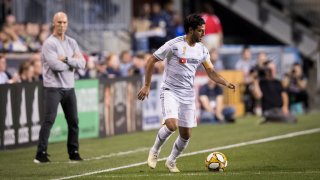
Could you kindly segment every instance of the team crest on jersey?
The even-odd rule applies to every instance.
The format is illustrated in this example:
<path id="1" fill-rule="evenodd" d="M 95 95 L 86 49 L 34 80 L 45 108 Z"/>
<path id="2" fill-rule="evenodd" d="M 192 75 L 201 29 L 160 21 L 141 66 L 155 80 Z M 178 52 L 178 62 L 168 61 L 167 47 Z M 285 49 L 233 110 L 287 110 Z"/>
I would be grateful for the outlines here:
<path id="1" fill-rule="evenodd" d="M 184 46 L 183 49 L 183 55 L 187 54 L 186 53 L 186 46 Z"/>

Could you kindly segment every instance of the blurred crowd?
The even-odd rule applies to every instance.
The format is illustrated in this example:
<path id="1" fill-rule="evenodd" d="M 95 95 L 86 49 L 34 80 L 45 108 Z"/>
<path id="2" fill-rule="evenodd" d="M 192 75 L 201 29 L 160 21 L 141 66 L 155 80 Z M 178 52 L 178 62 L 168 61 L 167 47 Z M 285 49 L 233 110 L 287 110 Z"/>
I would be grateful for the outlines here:
<path id="1" fill-rule="evenodd" d="M 279 74 L 274 60 L 265 52 L 261 51 L 254 57 L 249 46 L 244 46 L 241 52 L 241 58 L 237 60 L 234 69 L 242 72 L 244 80 L 242 84 L 239 84 L 238 88 L 242 93 L 242 101 L 245 107 L 245 114 L 252 114 L 263 117 L 263 122 L 271 121 L 293 123 L 297 121 L 296 117 L 294 115 L 303 113 L 309 111 L 309 99 L 307 91 L 307 79 L 303 71 L 302 64 L 298 63 L 293 63 L 289 70 L 283 74 Z M 235 109 L 224 105 L 223 89 L 214 82 L 209 80 L 207 83 L 200 87 L 199 91 L 200 113 L 200 122 L 223 123 L 234 122 Z M 222 60 L 220 59 L 218 51 L 215 49 L 211 49 L 210 54 L 211 60 L 218 71 L 225 69 Z"/>
<path id="2" fill-rule="evenodd" d="M 125 50 L 118 54 L 112 52 L 84 54 L 87 68 L 76 72 L 76 79 L 87 79 L 104 77 L 109 78 L 125 77 L 137 75 L 144 75 L 144 68 L 147 60 L 152 54 L 153 50 L 157 49 L 168 40 L 180 35 L 184 35 L 183 23 L 181 13 L 174 9 L 174 5 L 172 1 L 167 1 L 162 7 L 158 2 L 148 3 L 144 3 L 132 19 L 131 27 L 131 31 L 133 43 L 132 50 Z M 286 115 L 293 113 L 305 112 L 309 110 L 308 95 L 306 90 L 307 80 L 300 63 L 293 64 L 292 68 L 282 77 L 276 70 L 274 62 L 269 58 L 267 53 L 263 52 L 259 52 L 256 59 L 253 59 L 250 47 L 245 46 L 241 53 L 241 57 L 235 65 L 234 69 L 243 72 L 244 82 L 240 87 L 243 92 L 243 101 L 245 105 L 245 113 L 250 114 L 263 115 L 269 110 L 276 108 L 280 108 L 282 112 Z M 29 59 L 21 63 L 17 73 L 11 74 L 8 71 L 6 56 L 0 54 L 0 84 L 10 83 L 31 82 L 42 80 L 41 54 L 40 56 L 41 46 L 44 41 L 51 33 L 49 24 L 41 24 L 28 22 L 24 23 L 17 23 L 15 17 L 9 13 L 4 16 L 0 31 L 0 52 L 31 52 L 32 54 Z M 222 89 L 213 82 L 209 82 L 200 88 L 200 100 L 202 113 L 204 116 L 203 121 L 213 122 L 234 121 L 234 110 L 228 107 L 224 107 L 223 102 Z M 211 60 L 218 71 L 225 69 L 223 61 L 219 58 L 219 50 L 223 42 L 223 30 L 219 19 L 214 13 L 213 7 L 209 4 L 204 4 L 202 15 L 206 23 L 206 33 L 203 42 L 209 49 Z M 164 70 L 164 61 L 156 63 L 154 74 L 162 74 Z"/>
<path id="3" fill-rule="evenodd" d="M 168 1 L 162 6 L 157 2 L 149 3 L 145 3 L 139 8 L 139 12 L 136 12 L 132 20 L 131 27 L 131 32 L 133 39 L 133 50 L 137 52 L 151 52 L 158 48 L 167 41 L 177 36 L 184 35 L 183 21 L 181 15 L 178 11 L 174 9 L 174 5 L 172 1 Z"/>
<path id="4" fill-rule="evenodd" d="M 109 78 L 125 77 L 137 75 L 144 75 L 144 69 L 147 59 L 152 55 L 149 53 L 138 53 L 134 55 L 128 50 L 123 50 L 120 55 L 113 53 L 109 53 L 105 55 L 97 54 L 88 55 L 83 53 L 86 61 L 86 68 L 83 70 L 78 70 L 75 72 L 76 76 L 76 79 L 87 79 L 98 78 L 102 77 Z M 22 62 L 19 67 L 18 72 L 14 74 L 10 74 L 8 70 L 6 57 L 4 55 L 0 55 L 0 84 L 11 83 L 27 82 L 31 82 L 38 81 L 42 79 L 41 75 L 42 73 L 41 57 L 40 53 L 33 53 L 28 60 Z M 160 62 L 156 64 L 154 71 L 155 74 L 162 74 L 164 69 L 164 62 Z"/>
<path id="5" fill-rule="evenodd" d="M 297 62 L 293 64 L 289 70 L 283 74 L 279 74 L 277 70 L 277 66 L 273 60 L 264 52 L 259 52 L 256 60 L 252 59 L 252 54 L 249 47 L 245 46 L 242 51 L 242 58 L 237 61 L 235 69 L 243 72 L 244 80 L 243 88 L 244 90 L 243 101 L 245 105 L 245 109 L 246 113 L 249 113 L 266 116 L 266 114 L 276 114 L 275 109 L 284 117 L 289 118 L 289 119 L 285 119 L 277 118 L 283 121 L 297 121 L 292 117 L 290 120 L 291 114 L 297 114 L 309 111 L 309 105 L 307 89 L 307 79 L 303 71 L 302 64 Z"/>
<path id="6" fill-rule="evenodd" d="M 10 14 L 5 17 L 4 23 L 0 29 L 0 52 L 34 52 L 39 51 L 45 39 L 49 36 L 50 32 L 50 24 L 41 24 L 28 22 L 24 23 L 17 23 L 14 15 Z"/>

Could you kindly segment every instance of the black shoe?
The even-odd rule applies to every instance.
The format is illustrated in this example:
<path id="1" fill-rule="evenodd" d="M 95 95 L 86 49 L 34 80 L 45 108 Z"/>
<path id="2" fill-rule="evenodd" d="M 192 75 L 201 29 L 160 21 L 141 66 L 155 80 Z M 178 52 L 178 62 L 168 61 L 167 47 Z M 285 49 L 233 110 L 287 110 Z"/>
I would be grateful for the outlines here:
<path id="1" fill-rule="evenodd" d="M 74 152 L 69 154 L 69 159 L 72 161 L 83 161 L 82 157 L 81 159 L 79 152 L 78 154 L 78 151 L 74 151 Z"/>
<path id="2" fill-rule="evenodd" d="M 47 152 L 43 151 L 42 152 L 38 152 L 36 155 L 35 159 L 32 161 L 35 163 L 47 163 L 51 161 L 49 160 L 48 157 L 49 156 L 51 155 L 47 154 Z"/>

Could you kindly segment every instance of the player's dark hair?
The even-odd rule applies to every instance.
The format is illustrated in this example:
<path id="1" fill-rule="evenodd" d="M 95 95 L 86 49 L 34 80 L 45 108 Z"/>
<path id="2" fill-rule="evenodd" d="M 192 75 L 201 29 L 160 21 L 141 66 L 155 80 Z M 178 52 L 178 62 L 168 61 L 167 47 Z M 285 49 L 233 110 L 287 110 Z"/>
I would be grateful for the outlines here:
<path id="1" fill-rule="evenodd" d="M 189 29 L 190 27 L 194 30 L 198 28 L 198 26 L 201 26 L 206 23 L 205 22 L 202 17 L 197 14 L 190 14 L 192 15 L 188 15 L 184 20 L 184 29 L 187 35 L 188 31 L 189 33 Z"/>

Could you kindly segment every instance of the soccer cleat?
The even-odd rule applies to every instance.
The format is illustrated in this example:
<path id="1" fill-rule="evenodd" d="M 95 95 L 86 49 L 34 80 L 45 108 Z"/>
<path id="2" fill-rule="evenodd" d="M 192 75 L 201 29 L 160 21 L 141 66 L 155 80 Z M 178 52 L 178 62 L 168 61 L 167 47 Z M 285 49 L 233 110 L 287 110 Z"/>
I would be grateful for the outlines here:
<path id="1" fill-rule="evenodd" d="M 35 163 L 48 163 L 51 161 L 48 159 L 48 155 L 49 157 L 50 155 L 46 153 L 48 152 L 43 151 L 42 152 L 38 152 L 36 155 L 35 159 L 32 161 Z"/>
<path id="2" fill-rule="evenodd" d="M 78 154 L 78 151 L 74 151 L 74 152 L 69 154 L 69 159 L 72 161 L 83 161 L 82 157 L 81 159 L 79 152 Z"/>
<path id="3" fill-rule="evenodd" d="M 154 169 L 156 167 L 159 153 L 153 153 L 151 149 L 149 152 L 148 161 L 147 159 L 148 165 L 151 169 Z"/>
<path id="4" fill-rule="evenodd" d="M 175 162 L 171 161 L 166 160 L 168 161 L 165 162 L 165 166 L 170 172 L 175 173 L 181 172 L 180 171 L 177 167 Z"/>

